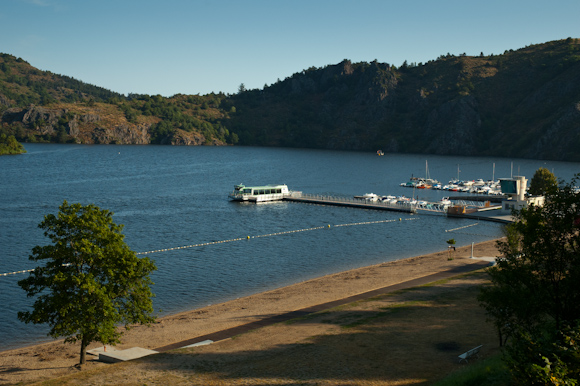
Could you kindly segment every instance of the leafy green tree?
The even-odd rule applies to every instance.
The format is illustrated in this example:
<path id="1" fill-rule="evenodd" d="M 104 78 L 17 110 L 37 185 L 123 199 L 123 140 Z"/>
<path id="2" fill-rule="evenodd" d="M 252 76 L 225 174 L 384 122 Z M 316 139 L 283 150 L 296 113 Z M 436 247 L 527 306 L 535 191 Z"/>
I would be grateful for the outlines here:
<path id="1" fill-rule="evenodd" d="M 561 185 L 546 192 L 546 201 L 543 207 L 531 206 L 515 213 L 515 222 L 508 226 L 505 241 L 498 242 L 499 249 L 503 256 L 497 260 L 497 265 L 488 269 L 492 284 L 481 289 L 479 300 L 496 326 L 500 339 L 504 341 L 511 337 L 507 351 L 511 368 L 517 378 L 527 379 L 525 372 L 534 365 L 536 369 L 545 368 L 547 364 L 543 357 L 554 363 L 568 375 L 566 366 L 574 369 L 580 362 L 566 362 L 572 358 L 579 358 L 578 345 L 570 346 L 576 351 L 567 356 L 551 355 L 554 351 L 546 342 L 565 346 L 566 337 L 578 335 L 578 324 L 580 320 L 580 238 L 580 192 L 576 186 L 580 173 L 570 183 Z M 543 383 L 537 377 L 534 382 Z M 570 333 L 562 333 L 571 329 Z M 539 370 L 538 377 L 543 373 Z"/>
<path id="2" fill-rule="evenodd" d="M 0 155 L 13 155 L 17 154 L 26 153 L 26 151 L 20 143 L 16 139 L 13 135 L 7 135 L 3 133 L 0 136 Z"/>
<path id="3" fill-rule="evenodd" d="M 559 185 L 557 179 L 554 174 L 545 168 L 539 168 L 535 173 L 531 180 L 529 190 L 528 192 L 532 195 L 543 195 L 550 190 L 555 188 Z"/>
<path id="4" fill-rule="evenodd" d="M 516 334 L 511 345 L 507 347 L 507 365 L 517 376 L 513 383 L 521 385 L 576 385 L 580 377 L 580 330 L 579 325 L 558 331 L 554 329 L 545 329 L 542 334 L 531 334 L 520 330 Z"/>
<path id="5" fill-rule="evenodd" d="M 39 266 L 30 273 L 29 277 L 17 282 L 26 292 L 28 297 L 36 297 L 32 311 L 18 312 L 18 318 L 25 323 L 46 324 L 50 326 L 49 335 L 55 338 L 64 337 L 67 343 L 81 342 L 80 364 L 84 364 L 86 348 L 90 343 L 95 341 L 113 345 L 119 342 L 121 334 L 117 326 L 123 323 L 127 329 L 130 324 L 148 324 L 154 320 L 149 275 L 156 267 L 150 259 L 138 257 L 127 245 L 121 232 L 123 226 L 115 224 L 112 219 L 113 212 L 100 209 L 94 205 L 69 204 L 64 200 L 57 215 L 51 214 L 45 216 L 39 227 L 45 230 L 44 234 L 52 241 L 51 245 L 34 247 L 29 258 L 34 261 L 45 261 L 44 266 Z"/>
<path id="6" fill-rule="evenodd" d="M 151 126 L 149 130 L 151 137 L 151 143 L 155 144 L 159 144 L 175 133 L 175 129 L 171 123 L 167 121 L 163 120 L 158 123 Z"/>

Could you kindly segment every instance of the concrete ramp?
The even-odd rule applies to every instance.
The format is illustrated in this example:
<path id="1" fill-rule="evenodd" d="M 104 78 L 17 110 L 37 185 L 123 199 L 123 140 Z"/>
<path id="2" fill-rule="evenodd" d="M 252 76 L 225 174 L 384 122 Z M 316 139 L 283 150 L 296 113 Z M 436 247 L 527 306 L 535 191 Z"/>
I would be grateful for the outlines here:
<path id="1" fill-rule="evenodd" d="M 209 340 L 205 340 L 192 344 L 181 347 L 182 348 L 191 348 L 201 346 L 208 345 L 214 342 L 215 341 L 211 340 L 207 339 Z"/>
<path id="2" fill-rule="evenodd" d="M 142 348 L 138 347 L 134 347 L 129 349 L 124 350 L 101 352 L 99 352 L 99 361 L 107 363 L 113 363 L 126 361 L 131 360 L 158 353 L 157 351 Z"/>

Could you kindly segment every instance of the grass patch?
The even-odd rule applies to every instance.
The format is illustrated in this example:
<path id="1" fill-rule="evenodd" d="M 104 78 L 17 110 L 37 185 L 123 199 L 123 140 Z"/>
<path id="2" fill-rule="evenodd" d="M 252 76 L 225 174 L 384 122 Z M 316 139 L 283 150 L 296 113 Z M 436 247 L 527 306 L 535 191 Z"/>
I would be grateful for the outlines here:
<path id="1" fill-rule="evenodd" d="M 500 353 L 480 361 L 470 363 L 441 380 L 435 383 L 433 386 L 469 386 L 473 385 L 484 386 L 506 386 L 511 385 L 511 376 L 507 368 L 502 361 L 502 354 Z"/>
<path id="2" fill-rule="evenodd" d="M 374 315 L 367 317 L 362 318 L 356 321 L 346 324 L 341 325 L 342 328 L 351 328 L 367 324 L 375 320 L 383 317 L 390 313 L 389 311 L 382 311 L 384 312 L 379 312 Z"/>

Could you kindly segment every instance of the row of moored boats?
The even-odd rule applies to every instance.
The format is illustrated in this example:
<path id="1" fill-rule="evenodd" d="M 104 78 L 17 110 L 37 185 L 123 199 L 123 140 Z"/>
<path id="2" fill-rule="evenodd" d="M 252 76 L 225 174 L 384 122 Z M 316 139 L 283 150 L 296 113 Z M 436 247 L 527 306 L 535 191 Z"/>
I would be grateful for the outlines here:
<path id="1" fill-rule="evenodd" d="M 418 178 L 411 178 L 410 182 L 402 183 L 399 186 L 421 189 L 428 189 L 443 190 L 455 192 L 461 192 L 475 194 L 502 195 L 501 191 L 500 182 L 491 180 L 485 182 L 483 179 L 471 180 L 451 180 L 448 184 L 444 185 L 437 180 Z"/>
<path id="2" fill-rule="evenodd" d="M 447 197 L 442 198 L 440 201 L 434 202 L 430 202 L 423 200 L 419 200 L 403 196 L 391 196 L 393 195 L 382 196 L 372 193 L 368 193 L 361 196 L 355 196 L 356 199 L 360 199 L 371 202 L 380 202 L 385 203 L 391 205 L 403 206 L 404 207 L 408 206 L 417 208 L 432 209 L 445 209 L 452 205 L 452 201 Z"/>

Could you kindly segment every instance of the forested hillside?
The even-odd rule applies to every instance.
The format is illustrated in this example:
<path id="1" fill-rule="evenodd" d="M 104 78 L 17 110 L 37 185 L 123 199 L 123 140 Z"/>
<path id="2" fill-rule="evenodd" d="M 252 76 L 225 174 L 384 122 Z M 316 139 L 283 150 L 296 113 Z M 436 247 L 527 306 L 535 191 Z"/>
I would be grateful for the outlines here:
<path id="1" fill-rule="evenodd" d="M 6 54 L 0 55 L 0 113 L 2 117 L 2 132 L 23 141 L 197 145 L 216 145 L 233 144 L 375 151 L 441 154 L 503 156 L 580 161 L 580 39 L 568 39 L 507 51 L 500 55 L 458 56 L 447 54 L 426 63 L 404 63 L 399 67 L 378 61 L 354 63 L 348 60 L 321 68 L 309 68 L 262 89 L 247 90 L 241 85 L 238 94 L 178 95 L 170 97 L 131 94 L 126 96 L 64 76 L 37 70 L 23 60 Z"/>
<path id="2" fill-rule="evenodd" d="M 221 123 L 229 115 L 220 106 L 226 98 L 225 94 L 195 95 L 176 95 L 170 98 L 155 96 L 131 94 L 126 96 L 64 76 L 38 70 L 23 60 L 7 54 L 0 54 L 0 110 L 3 133 L 15 136 L 18 140 L 27 142 L 94 143 L 200 145 L 221 145 L 237 142 L 237 137 L 229 132 Z"/>
<path id="3" fill-rule="evenodd" d="M 458 56 L 446 55 L 424 64 L 404 63 L 400 68 L 384 63 L 352 63 L 348 60 L 320 69 L 308 69 L 262 90 L 245 91 L 231 98 L 237 109 L 228 127 L 239 135 L 241 144 L 361 150 L 442 154 L 508 156 L 580 161 L 580 39 L 568 39 L 506 52 L 502 55 Z"/>

